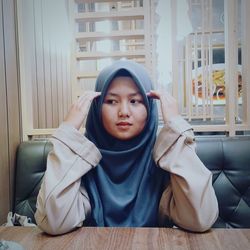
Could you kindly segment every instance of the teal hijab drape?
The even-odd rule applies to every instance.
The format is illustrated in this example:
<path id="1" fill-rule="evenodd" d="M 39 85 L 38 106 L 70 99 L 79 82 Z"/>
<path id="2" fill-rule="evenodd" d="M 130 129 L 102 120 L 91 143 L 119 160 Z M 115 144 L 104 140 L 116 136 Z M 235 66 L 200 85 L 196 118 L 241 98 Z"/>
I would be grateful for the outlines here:
<path id="1" fill-rule="evenodd" d="M 95 90 L 103 92 L 100 97 L 93 101 L 87 118 L 86 127 L 86 137 L 96 145 L 102 154 L 102 158 L 99 164 L 84 176 L 82 180 L 86 188 L 90 198 L 92 212 L 89 224 L 99 226 L 158 226 L 157 220 L 159 203 L 163 190 L 165 184 L 169 177 L 168 173 L 157 167 L 152 157 L 152 152 L 156 137 L 158 122 L 157 110 L 155 101 L 147 97 L 146 93 L 153 88 L 150 78 L 143 66 L 131 61 L 118 61 L 101 71 L 97 79 Z M 143 96 L 148 114 L 147 122 L 144 129 L 140 135 L 127 141 L 118 140 L 106 132 L 102 124 L 101 111 L 101 106 L 108 88 L 113 78 L 121 75 L 127 75 L 132 77 Z"/>

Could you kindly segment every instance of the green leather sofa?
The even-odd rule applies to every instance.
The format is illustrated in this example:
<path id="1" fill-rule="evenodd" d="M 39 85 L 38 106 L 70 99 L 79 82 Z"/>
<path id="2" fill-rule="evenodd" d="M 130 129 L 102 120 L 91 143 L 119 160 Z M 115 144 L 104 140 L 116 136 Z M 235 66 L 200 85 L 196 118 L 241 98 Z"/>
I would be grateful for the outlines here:
<path id="1" fill-rule="evenodd" d="M 232 228 L 250 228 L 250 136 L 224 137 L 212 136 L 206 137 L 196 137 L 197 147 L 197 153 L 208 169 L 213 172 L 213 184 L 219 203 L 219 217 L 213 227 Z M 14 205 L 13 212 L 30 217 L 35 224 L 34 215 L 36 207 L 36 199 L 46 167 L 46 160 L 48 152 L 52 149 L 51 143 L 47 141 L 29 141 L 20 144 L 17 151 L 15 177 Z"/>

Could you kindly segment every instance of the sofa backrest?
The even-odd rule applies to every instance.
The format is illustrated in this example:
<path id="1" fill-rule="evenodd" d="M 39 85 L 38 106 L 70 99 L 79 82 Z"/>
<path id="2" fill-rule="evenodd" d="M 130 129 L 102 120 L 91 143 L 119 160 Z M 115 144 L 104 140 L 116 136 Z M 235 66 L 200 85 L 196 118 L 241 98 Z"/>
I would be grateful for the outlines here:
<path id="1" fill-rule="evenodd" d="M 219 217 L 213 227 L 227 227 L 250 228 L 250 136 L 230 137 L 217 137 L 211 136 L 209 137 L 196 137 L 197 145 L 197 153 L 207 168 L 211 170 L 213 174 L 213 185 L 218 199 L 219 207 Z M 15 185 L 14 206 L 13 211 L 19 214 L 28 216 L 35 224 L 34 215 L 36 207 L 36 201 L 38 193 L 46 167 L 46 160 L 48 153 L 52 148 L 51 142 L 45 141 L 29 141 L 20 144 L 17 151 L 15 179 Z"/>
<path id="2" fill-rule="evenodd" d="M 197 153 L 207 168 L 211 170 L 213 174 L 213 186 L 215 190 L 219 206 L 219 217 L 213 227 L 225 227 L 246 228 L 250 228 L 250 136 L 238 136 L 236 137 L 196 137 L 197 141 Z"/>
<path id="3" fill-rule="evenodd" d="M 31 218 L 32 222 L 35 224 L 34 215 L 36 208 L 36 203 L 37 197 L 41 184 L 42 180 L 46 167 L 47 156 L 49 152 L 52 148 L 52 144 L 48 141 L 28 141 L 20 144 L 17 150 L 16 159 L 15 179 L 14 202 L 14 206 L 13 211 L 21 215 L 25 215 Z"/>

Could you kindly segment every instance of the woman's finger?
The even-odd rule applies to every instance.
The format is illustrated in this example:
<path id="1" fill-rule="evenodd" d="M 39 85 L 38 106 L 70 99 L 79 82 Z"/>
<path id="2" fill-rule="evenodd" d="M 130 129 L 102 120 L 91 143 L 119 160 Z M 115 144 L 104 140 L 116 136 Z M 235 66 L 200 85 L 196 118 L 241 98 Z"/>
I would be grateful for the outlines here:
<path id="1" fill-rule="evenodd" d="M 92 92 L 94 91 L 90 92 L 88 90 L 88 92 L 83 94 L 78 100 L 78 102 L 79 108 L 84 109 L 87 113 L 88 111 L 88 110 L 93 100 L 94 99 L 98 97 L 99 95 L 100 97 L 101 92 Z"/>
<path id="2" fill-rule="evenodd" d="M 101 92 L 87 91 L 81 96 L 80 96 L 78 100 L 79 104 L 81 104 L 85 102 L 88 103 L 86 102 L 91 102 L 94 101 L 92 100 L 101 95 Z"/>
<path id="3" fill-rule="evenodd" d="M 160 93 L 158 91 L 152 90 L 150 92 L 146 93 L 147 96 L 152 98 L 155 99 L 160 99 Z"/>
<path id="4" fill-rule="evenodd" d="M 173 117 L 178 115 L 178 105 L 176 99 L 170 94 L 166 91 L 151 90 L 151 91 L 147 93 L 147 97 L 148 96 L 155 99 L 159 99 L 161 104 L 161 109 L 164 121 L 166 123 Z"/>
<path id="5" fill-rule="evenodd" d="M 100 92 L 89 91 L 85 91 L 87 92 L 84 92 L 82 96 L 81 96 L 72 104 L 70 109 L 67 115 L 66 116 L 64 121 L 72 125 L 76 128 L 79 129 L 86 118 L 87 115 L 92 101 L 95 98 L 100 95 Z"/>

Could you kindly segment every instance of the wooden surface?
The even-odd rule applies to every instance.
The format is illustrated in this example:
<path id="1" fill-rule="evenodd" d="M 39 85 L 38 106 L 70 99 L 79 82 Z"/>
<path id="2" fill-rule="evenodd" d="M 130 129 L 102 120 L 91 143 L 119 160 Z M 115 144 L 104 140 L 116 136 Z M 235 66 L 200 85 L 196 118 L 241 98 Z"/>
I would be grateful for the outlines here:
<path id="1" fill-rule="evenodd" d="M 62 249 L 115 249 L 119 250 L 126 249 L 166 249 L 183 250 L 187 249 L 196 250 L 194 249 L 211 250 L 215 249 L 218 250 L 223 249 L 230 250 L 234 249 L 241 250 L 245 250 L 250 249 L 250 229 L 213 229 L 205 233 L 189 233 L 177 229 L 161 228 L 81 228 L 73 232 L 60 236 L 50 236 L 40 231 L 39 229 L 30 227 L 0 227 L 0 240 L 8 240 L 18 242 L 26 249 L 51 249 L 55 250 Z"/>

